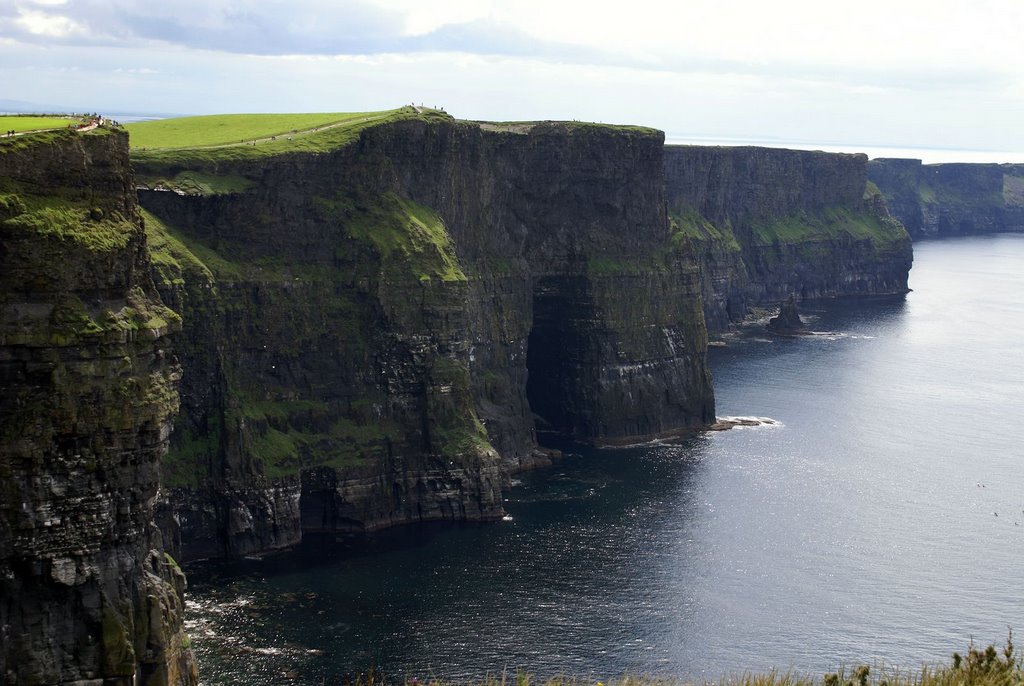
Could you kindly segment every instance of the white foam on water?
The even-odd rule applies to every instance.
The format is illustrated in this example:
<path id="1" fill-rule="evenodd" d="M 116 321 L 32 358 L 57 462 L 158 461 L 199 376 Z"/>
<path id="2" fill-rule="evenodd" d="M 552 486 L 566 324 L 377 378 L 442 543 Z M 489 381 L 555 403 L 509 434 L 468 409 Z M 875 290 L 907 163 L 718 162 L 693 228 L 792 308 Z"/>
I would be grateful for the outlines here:
<path id="1" fill-rule="evenodd" d="M 733 424 L 732 429 L 771 428 L 783 427 L 784 423 L 769 417 L 747 416 L 725 416 L 716 418 L 718 422 L 728 423 Z"/>

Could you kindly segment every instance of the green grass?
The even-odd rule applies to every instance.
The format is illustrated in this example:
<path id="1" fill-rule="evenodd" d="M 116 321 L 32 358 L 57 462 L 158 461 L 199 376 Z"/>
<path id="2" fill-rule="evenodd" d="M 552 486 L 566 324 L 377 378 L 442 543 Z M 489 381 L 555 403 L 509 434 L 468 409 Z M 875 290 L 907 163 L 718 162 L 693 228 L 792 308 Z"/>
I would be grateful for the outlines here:
<path id="1" fill-rule="evenodd" d="M 81 117 L 73 116 L 62 117 L 27 115 L 7 115 L 0 117 L 0 133 L 13 130 L 19 133 L 34 131 L 39 131 L 58 128 L 66 128 L 70 124 L 77 124 L 81 121 Z"/>
<path id="2" fill-rule="evenodd" d="M 212 284 L 214 280 L 213 274 L 203 261 L 187 246 L 179 234 L 150 212 L 141 209 L 144 222 L 151 261 L 161 281 L 168 285 L 184 285 L 186 280 L 204 285 Z"/>
<path id="3" fill-rule="evenodd" d="M 8 180 L 0 185 L 0 230 L 11 236 L 33 236 L 74 243 L 92 252 L 109 252 L 124 249 L 136 232 L 133 222 L 116 211 L 105 210 L 99 205 L 106 204 L 106 198 L 75 197 L 75 192 L 62 189 L 52 191 Z"/>
<path id="4" fill-rule="evenodd" d="M 351 237 L 374 246 L 380 255 L 386 270 L 410 272 L 422 282 L 437 278 L 442 281 L 466 281 L 467 277 L 460 266 L 444 223 L 434 210 L 389 192 L 372 199 L 355 199 L 344 197 L 333 199 L 318 199 L 321 209 L 329 214 L 340 214 L 346 217 Z"/>
<path id="5" fill-rule="evenodd" d="M 72 293 L 63 294 L 55 303 L 46 327 L 42 333 L 30 331 L 11 333 L 7 339 L 7 344 L 36 344 L 43 339 L 51 346 L 64 346 L 80 344 L 84 340 L 122 340 L 124 332 L 164 331 L 181 328 L 181 319 L 179 315 L 158 302 L 154 302 L 137 287 L 130 290 L 125 304 L 117 310 L 86 306 L 78 296 Z M 154 337 L 160 334 L 150 334 Z"/>
<path id="6" fill-rule="evenodd" d="M 117 214 L 107 220 L 101 217 L 95 218 L 90 209 L 65 205 L 57 200 L 50 206 L 37 206 L 2 222 L 2 227 L 14 234 L 32 234 L 80 244 L 93 252 L 110 252 L 125 248 L 134 232 L 133 224 Z"/>
<path id="7" fill-rule="evenodd" d="M 169 168 L 187 168 L 193 171 L 213 172 L 219 163 L 243 161 L 291 153 L 319 153 L 341 148 L 357 140 L 360 133 L 369 127 L 400 121 L 453 121 L 449 115 L 433 110 L 418 111 L 409 105 L 398 109 L 378 112 L 322 114 L 256 114 L 216 115 L 141 122 L 127 127 L 131 136 L 132 156 L 142 179 L 158 177 Z"/>
<path id="8" fill-rule="evenodd" d="M 187 237 L 181 232 L 150 212 L 141 210 L 145 223 L 151 258 L 159 276 L 169 285 L 180 284 L 184 281 L 197 281 L 202 284 L 211 283 L 215 280 L 236 281 L 243 279 L 246 273 L 246 266 L 223 257 L 221 253 L 191 237 Z"/>
<path id="9" fill-rule="evenodd" d="M 669 216 L 673 243 L 677 244 L 686 238 L 700 242 L 709 241 L 717 243 L 732 251 L 740 251 L 740 246 L 730 227 L 718 227 L 690 207 L 678 212 L 671 212 Z"/>
<path id="10" fill-rule="evenodd" d="M 314 129 L 369 117 L 380 117 L 384 112 L 363 112 L 357 113 L 233 114 L 198 116 L 156 120 L 126 124 L 132 147 L 149 149 L 166 148 L 190 148 L 240 144 L 254 140 L 309 132 Z"/>
<path id="11" fill-rule="evenodd" d="M 237 417 L 243 417 L 250 428 L 248 446 L 251 453 L 261 464 L 265 475 L 271 478 L 299 475 L 303 469 L 318 466 L 341 468 L 365 463 L 382 455 L 389 437 L 397 439 L 401 436 L 400 428 L 390 419 L 376 419 L 366 422 L 357 421 L 353 418 L 335 415 L 325 402 L 311 400 L 289 401 L 258 401 L 246 403 L 229 415 L 229 424 Z M 322 425 L 325 419 L 331 423 L 320 430 L 314 430 L 313 425 Z"/>

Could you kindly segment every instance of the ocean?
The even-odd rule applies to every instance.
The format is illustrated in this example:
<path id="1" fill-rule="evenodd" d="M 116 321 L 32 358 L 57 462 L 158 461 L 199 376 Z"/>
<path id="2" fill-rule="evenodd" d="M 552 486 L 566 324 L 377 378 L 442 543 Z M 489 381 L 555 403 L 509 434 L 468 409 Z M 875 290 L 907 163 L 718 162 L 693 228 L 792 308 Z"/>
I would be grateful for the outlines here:
<path id="1" fill-rule="evenodd" d="M 564 674 L 606 679 L 627 673 L 714 680 L 728 674 L 776 669 L 816 675 L 862 663 L 914 669 L 975 645 L 1004 642 L 1010 628 L 1024 628 L 1024 422 L 1024 234 L 917 242 L 909 292 L 905 297 L 805 303 L 801 309 L 815 335 L 780 340 L 749 327 L 711 353 L 719 415 L 771 418 L 771 424 L 697 436 L 682 443 L 602 450 L 576 447 L 554 467 L 520 476 L 507 495 L 508 522 L 485 524 L 409 526 L 362 538 L 311 537 L 296 551 L 259 560 L 190 566 L 187 622 L 204 684 L 341 683 L 347 675 L 372 669 L 393 677 L 468 679 L 523 670 L 540 677 Z"/>

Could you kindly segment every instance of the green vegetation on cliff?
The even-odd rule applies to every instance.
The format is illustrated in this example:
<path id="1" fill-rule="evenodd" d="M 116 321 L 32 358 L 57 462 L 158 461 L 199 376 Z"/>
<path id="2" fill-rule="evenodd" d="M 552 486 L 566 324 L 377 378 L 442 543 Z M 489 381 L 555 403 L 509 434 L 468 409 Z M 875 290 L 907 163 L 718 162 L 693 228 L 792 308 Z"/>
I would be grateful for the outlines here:
<path id="1" fill-rule="evenodd" d="M 324 466 L 340 468 L 369 463 L 385 455 L 388 441 L 400 439 L 400 427 L 390 420 L 358 417 L 339 416 L 339 408 L 331 408 L 326 402 L 307 400 L 288 401 L 261 401 L 249 402 L 228 413 L 228 422 L 246 427 L 249 451 L 261 465 L 265 475 L 272 478 L 297 475 L 305 468 Z"/>
<path id="2" fill-rule="evenodd" d="M 12 236 L 29 235 L 75 243 L 93 252 L 109 252 L 125 249 L 134 231 L 133 222 L 118 213 L 107 214 L 101 208 L 92 206 L 88 201 L 77 201 L 55 197 L 6 193 L 0 195 L 0 216 L 4 230 Z"/>
<path id="3" fill-rule="evenodd" d="M 153 214 L 145 210 L 141 210 L 145 226 L 151 262 L 160 280 L 167 285 L 183 285 L 187 277 L 191 282 L 206 285 L 213 283 L 213 275 L 205 263 L 197 257 L 178 234 Z"/>
<path id="4" fill-rule="evenodd" d="M 460 265 L 444 223 L 434 210 L 389 192 L 375 196 L 316 198 L 319 208 L 330 218 L 343 221 L 351 237 L 367 245 L 372 245 L 380 258 L 383 270 L 391 276 L 411 275 L 422 282 L 436 278 L 443 281 L 467 281 Z"/>
<path id="5" fill-rule="evenodd" d="M 721 246 L 730 251 L 740 251 L 740 246 L 730 226 L 718 227 L 695 211 L 687 208 L 683 211 L 670 213 L 670 226 L 673 244 L 679 244 L 686 239 L 701 242 L 710 242 Z"/>
<path id="6" fill-rule="evenodd" d="M 138 180 L 139 184 L 159 190 L 172 190 L 190 195 L 214 195 L 245 192 L 254 185 L 253 181 L 239 174 L 216 174 L 199 171 L 188 170 L 179 172 L 173 175 L 141 176 Z"/>
<path id="7" fill-rule="evenodd" d="M 761 244 L 790 243 L 840 239 L 871 240 L 877 249 L 884 249 L 910 239 L 907 232 L 898 221 L 869 212 L 858 212 L 846 207 L 833 207 L 817 213 L 801 211 L 786 217 L 752 222 L 753 236 Z"/>
<path id="8" fill-rule="evenodd" d="M 151 331 L 158 333 L 151 336 L 155 338 L 170 329 L 180 328 L 181 319 L 178 314 L 159 303 L 152 300 L 136 287 L 130 291 L 124 305 L 117 309 L 105 306 L 88 307 L 75 295 L 70 293 L 62 294 L 51 312 L 49 320 L 49 343 L 53 345 L 70 345 L 87 338 L 102 336 L 118 338 L 125 332 Z M 16 333 L 5 337 L 8 344 L 23 340 Z"/>
<path id="9" fill-rule="evenodd" d="M 196 467 L 217 460 L 216 456 L 235 451 L 252 461 L 264 476 L 274 478 L 297 476 L 305 469 L 323 466 L 344 469 L 385 460 L 393 449 L 428 439 L 434 452 L 454 458 L 478 455 L 490 448 L 482 425 L 471 411 L 467 365 L 451 360 L 436 360 L 430 373 L 433 384 L 450 388 L 460 399 L 452 406 L 450 394 L 433 395 L 429 401 L 427 437 L 416 439 L 413 425 L 381 395 L 340 400 L 322 389 L 301 392 L 280 384 L 271 365 L 305 364 L 309 351 L 320 346 L 327 330 L 346 359 L 362 357 L 374 339 L 386 335 L 363 303 L 374 292 L 398 318 L 411 315 L 420 309 L 408 303 L 410 289 L 418 293 L 429 282 L 466 282 L 446 228 L 435 211 L 392 193 L 315 198 L 311 206 L 318 222 L 337 227 L 335 253 L 310 253 L 301 245 L 296 251 L 278 243 L 269 254 L 229 230 L 220 235 L 195 235 L 179 230 L 150 212 L 143 213 L 156 280 L 183 304 L 185 316 L 210 336 L 206 327 L 244 321 L 258 311 L 258 327 L 234 344 L 265 362 L 262 375 L 226 363 L 222 368 L 223 412 L 205 416 L 202 427 L 179 424 L 163 469 L 169 485 L 197 487 Z M 229 326 L 218 337 L 233 339 L 240 332 Z M 258 229 L 270 238 L 278 234 L 276 225 Z"/>
<path id="10" fill-rule="evenodd" d="M 10 177 L 0 178 L 0 227 L 7 236 L 14 239 L 29 239 L 40 238 L 74 245 L 93 253 L 110 253 L 123 250 L 136 234 L 135 217 L 126 214 L 124 199 L 108 192 L 76 184 L 54 182 L 46 185 L 29 176 L 21 179 Z M 0 140 L 0 156 L 10 155 L 11 166 L 26 165 L 31 169 L 32 161 L 22 153 L 47 150 L 52 146 L 73 146 L 82 135 L 65 129 Z M 83 135 L 110 135 L 109 129 L 98 129 Z"/>

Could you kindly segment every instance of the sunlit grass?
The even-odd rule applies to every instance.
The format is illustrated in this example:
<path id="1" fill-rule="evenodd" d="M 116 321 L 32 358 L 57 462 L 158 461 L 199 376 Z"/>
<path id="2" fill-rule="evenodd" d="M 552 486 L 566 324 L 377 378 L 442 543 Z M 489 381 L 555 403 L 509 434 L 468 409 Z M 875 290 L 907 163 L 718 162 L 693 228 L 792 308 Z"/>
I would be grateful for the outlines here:
<path id="1" fill-rule="evenodd" d="M 242 162 L 266 157 L 296 153 L 322 153 L 345 147 L 358 139 L 362 131 L 375 126 L 403 121 L 453 121 L 450 116 L 439 111 L 406 106 L 398 109 L 378 112 L 338 114 L 221 115 L 142 122 L 128 126 L 133 162 L 144 184 L 160 181 L 170 188 L 174 186 L 173 176 L 182 169 L 218 173 L 223 163 Z"/>
<path id="2" fill-rule="evenodd" d="M 307 133 L 322 127 L 341 124 L 355 120 L 382 116 L 385 112 L 362 112 L 354 113 L 235 114 L 196 116 L 156 120 L 127 124 L 125 128 L 129 131 L 132 148 L 158 149 L 169 148 L 191 148 L 238 144 L 243 144 L 256 140 Z"/>
<path id="3" fill-rule="evenodd" d="M 70 124 L 78 124 L 82 119 L 75 116 L 61 117 L 26 115 L 12 115 L 8 116 L 0 116 L 0 133 L 5 133 L 10 130 L 20 133 L 58 128 L 65 128 Z"/>

